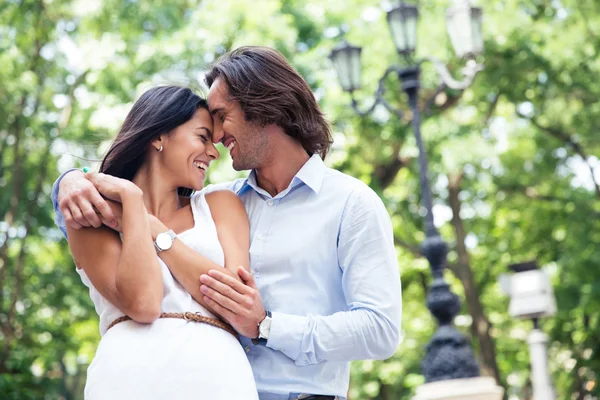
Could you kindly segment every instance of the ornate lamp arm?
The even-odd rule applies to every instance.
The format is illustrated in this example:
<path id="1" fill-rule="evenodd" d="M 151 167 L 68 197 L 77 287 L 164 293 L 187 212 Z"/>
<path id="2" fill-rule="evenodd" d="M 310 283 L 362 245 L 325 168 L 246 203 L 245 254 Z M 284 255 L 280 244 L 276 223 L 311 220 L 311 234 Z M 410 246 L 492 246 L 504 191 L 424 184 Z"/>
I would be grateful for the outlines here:
<path id="1" fill-rule="evenodd" d="M 359 107 L 358 103 L 354 96 L 354 92 L 350 92 L 353 111 L 354 110 L 359 116 L 364 117 L 373 112 L 375 108 L 378 104 L 382 104 L 387 110 L 395 115 L 400 119 L 404 116 L 402 110 L 396 108 L 391 105 L 383 96 L 386 90 L 385 87 L 385 80 L 389 74 L 393 72 L 398 73 L 400 70 L 400 68 L 396 66 L 392 66 L 387 69 L 381 79 L 379 80 L 378 87 L 375 93 L 375 100 L 373 104 L 365 111 L 361 111 Z"/>
<path id="2" fill-rule="evenodd" d="M 464 90 L 470 86 L 478 72 L 483 71 L 483 65 L 478 63 L 474 60 L 469 60 L 461 70 L 463 75 L 463 79 L 459 81 L 452 76 L 443 62 L 433 57 L 426 57 L 419 62 L 419 64 L 426 62 L 430 62 L 432 63 L 441 82 L 443 84 L 449 88 L 457 90 Z"/>

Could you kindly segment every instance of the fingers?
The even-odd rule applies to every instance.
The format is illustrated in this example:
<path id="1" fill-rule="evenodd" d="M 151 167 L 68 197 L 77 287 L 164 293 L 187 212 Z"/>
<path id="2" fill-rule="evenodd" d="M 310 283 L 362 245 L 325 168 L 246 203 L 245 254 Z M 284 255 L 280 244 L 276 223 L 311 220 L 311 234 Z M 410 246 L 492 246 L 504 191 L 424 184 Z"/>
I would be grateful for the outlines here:
<path id="1" fill-rule="evenodd" d="M 82 228 L 82 225 L 74 221 L 73 217 L 69 209 L 68 208 L 62 209 L 62 207 L 60 211 L 61 211 L 63 215 L 65 220 L 65 224 L 77 230 Z"/>
<path id="2" fill-rule="evenodd" d="M 238 268 L 238 274 L 244 282 L 247 285 L 254 289 L 258 290 L 257 286 L 255 282 L 253 274 L 245 269 L 245 268 L 241 266 L 239 267 Z"/>
<path id="3" fill-rule="evenodd" d="M 89 201 L 82 201 L 79 205 L 83 217 L 89 224 L 95 228 L 99 228 L 103 224 L 94 209 L 92 205 Z"/>
<path id="4" fill-rule="evenodd" d="M 70 207 L 69 208 L 74 221 L 83 227 L 90 227 L 91 225 L 83 215 L 79 206 L 75 203 L 71 203 Z"/>
<path id="5" fill-rule="evenodd" d="M 226 283 L 221 282 L 211 277 L 212 276 L 202 275 L 200 278 L 203 287 L 207 287 L 239 303 L 243 302 L 243 295 L 230 285 Z M 243 286 L 242 284 L 233 279 L 231 280 L 238 284 Z"/>
<path id="6" fill-rule="evenodd" d="M 224 284 L 233 289 L 239 293 L 243 295 L 252 294 L 252 289 L 240 282 L 234 278 L 220 271 L 216 270 L 210 270 L 207 278 L 211 277 L 211 278 Z"/>
<path id="7" fill-rule="evenodd" d="M 108 177 L 107 175 L 100 173 L 88 173 L 84 176 L 91 182 L 98 192 L 102 193 L 103 195 L 112 199 L 113 200 L 121 200 L 115 196 L 115 186 Z"/>
<path id="8" fill-rule="evenodd" d="M 108 204 L 97 191 L 91 193 L 91 204 L 93 205 L 100 215 L 98 219 L 104 221 L 111 227 L 116 227 L 117 223 L 116 222 L 116 218 L 111 208 Z"/>
<path id="9" fill-rule="evenodd" d="M 64 215 L 66 224 L 75 229 L 79 229 L 83 227 L 99 227 L 103 224 L 94 207 L 97 203 L 102 210 L 106 208 L 103 200 L 98 191 L 91 182 L 76 175 L 65 177 L 61 183 L 60 189 L 59 206 L 60 210 Z"/>
<path id="10" fill-rule="evenodd" d="M 214 301 L 223 307 L 235 314 L 239 313 L 239 306 L 236 302 L 205 285 L 202 285 L 200 289 L 203 294 L 208 298 Z"/>
<path id="11" fill-rule="evenodd" d="M 206 296 L 203 297 L 203 298 L 207 305 L 218 314 L 222 317 L 229 322 L 233 320 L 235 316 L 232 312 L 218 304 L 218 303 Z"/>

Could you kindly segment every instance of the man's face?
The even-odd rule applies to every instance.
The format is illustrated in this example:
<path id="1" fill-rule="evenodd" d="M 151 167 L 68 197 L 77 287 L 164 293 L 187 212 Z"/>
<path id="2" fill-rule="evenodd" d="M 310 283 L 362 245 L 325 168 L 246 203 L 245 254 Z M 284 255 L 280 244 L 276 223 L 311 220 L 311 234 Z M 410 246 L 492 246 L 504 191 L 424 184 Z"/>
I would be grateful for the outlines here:
<path id="1" fill-rule="evenodd" d="M 214 120 L 214 128 L 213 139 L 215 143 L 220 142 L 229 150 L 233 163 L 233 168 L 237 171 L 258 168 L 265 162 L 268 150 L 268 134 L 256 124 L 246 121 L 240 103 L 229 99 L 227 84 L 220 77 L 213 82 L 209 92 L 208 99 L 210 112 Z"/>

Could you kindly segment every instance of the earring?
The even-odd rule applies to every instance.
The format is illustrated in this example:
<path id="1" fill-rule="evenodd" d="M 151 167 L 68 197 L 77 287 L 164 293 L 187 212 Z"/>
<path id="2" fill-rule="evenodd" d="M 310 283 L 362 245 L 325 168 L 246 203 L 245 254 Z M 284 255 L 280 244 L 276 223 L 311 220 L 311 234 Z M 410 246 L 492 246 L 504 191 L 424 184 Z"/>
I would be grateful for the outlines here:
<path id="1" fill-rule="evenodd" d="M 163 146 L 161 145 L 159 149 L 157 149 L 158 152 L 162 152 L 163 150 Z"/>

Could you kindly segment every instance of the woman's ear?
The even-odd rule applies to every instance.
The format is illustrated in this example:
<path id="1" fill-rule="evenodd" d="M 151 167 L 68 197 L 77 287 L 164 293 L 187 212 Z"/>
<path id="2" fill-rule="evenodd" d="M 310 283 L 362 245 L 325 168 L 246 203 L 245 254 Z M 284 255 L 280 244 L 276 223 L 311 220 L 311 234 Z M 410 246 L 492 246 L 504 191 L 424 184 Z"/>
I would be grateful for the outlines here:
<path id="1" fill-rule="evenodd" d="M 156 150 L 156 151 L 161 152 L 163 149 L 163 143 L 162 136 L 159 136 L 157 139 L 153 140 L 151 144 Z"/>

